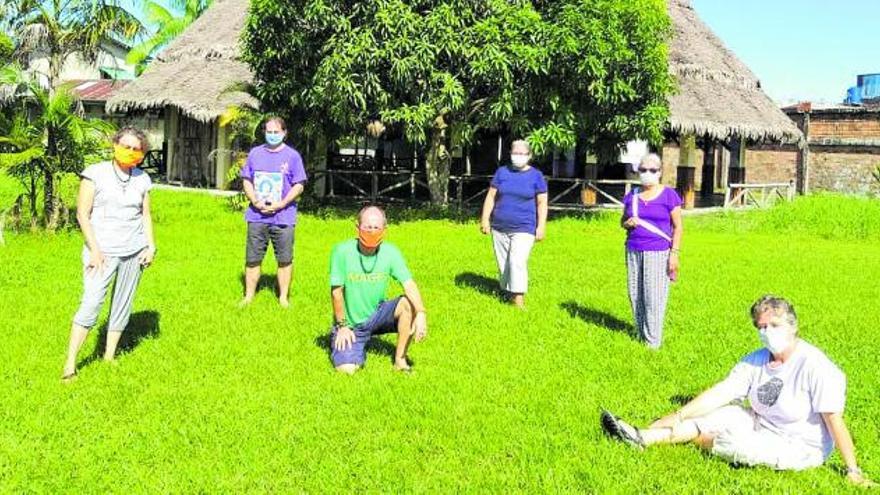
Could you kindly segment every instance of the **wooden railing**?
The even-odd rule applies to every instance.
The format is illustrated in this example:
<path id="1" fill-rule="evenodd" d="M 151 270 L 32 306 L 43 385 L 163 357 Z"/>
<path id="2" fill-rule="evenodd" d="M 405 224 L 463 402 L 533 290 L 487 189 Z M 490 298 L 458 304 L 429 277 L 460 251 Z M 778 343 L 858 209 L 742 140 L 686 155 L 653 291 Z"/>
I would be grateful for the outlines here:
<path id="1" fill-rule="evenodd" d="M 426 174 L 421 171 L 408 170 L 378 171 L 329 169 L 312 172 L 312 181 L 323 180 L 323 196 L 329 199 L 343 198 L 376 202 L 393 203 L 397 202 L 424 203 L 430 201 Z M 626 180 L 594 180 L 578 178 L 545 178 L 548 184 L 549 206 L 554 209 L 621 208 L 623 198 L 637 182 Z M 449 199 L 458 209 L 477 208 L 482 204 L 491 182 L 492 175 L 461 175 L 449 177 Z"/>
<path id="2" fill-rule="evenodd" d="M 795 192 L 795 186 L 793 181 L 786 183 L 763 183 L 759 184 L 735 183 L 729 184 L 725 195 L 724 208 L 730 208 L 740 206 L 757 206 L 763 208 L 771 205 L 779 200 L 790 201 L 794 198 Z"/>

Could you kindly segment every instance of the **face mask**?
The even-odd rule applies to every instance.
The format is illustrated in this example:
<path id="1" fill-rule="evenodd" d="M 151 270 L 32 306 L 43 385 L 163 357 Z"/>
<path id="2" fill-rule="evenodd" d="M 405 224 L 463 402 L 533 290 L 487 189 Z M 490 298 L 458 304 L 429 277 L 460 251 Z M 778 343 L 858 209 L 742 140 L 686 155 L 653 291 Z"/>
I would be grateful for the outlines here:
<path id="1" fill-rule="evenodd" d="M 114 145 L 114 160 L 121 168 L 131 168 L 142 162 L 144 158 L 144 152 L 139 150 L 133 150 L 118 144 Z"/>
<path id="2" fill-rule="evenodd" d="M 282 133 L 265 133 L 265 137 L 267 144 L 274 147 L 279 145 L 283 142 L 284 136 Z"/>
<path id="3" fill-rule="evenodd" d="M 358 239 L 363 246 L 369 249 L 373 249 L 379 246 L 384 238 L 385 233 L 385 229 L 369 231 L 358 229 Z"/>
<path id="4" fill-rule="evenodd" d="M 758 330 L 761 342 L 772 354 L 777 355 L 781 354 L 788 349 L 791 344 L 791 339 L 787 327 L 766 326 L 763 330 Z"/>
<path id="5" fill-rule="evenodd" d="M 529 159 L 529 155 L 511 155 L 511 161 L 513 166 L 518 169 L 521 169 L 528 165 Z"/>
<path id="6" fill-rule="evenodd" d="M 647 172 L 643 172 L 639 174 L 641 185 L 655 185 L 659 184 L 660 174 L 658 173 Z"/>

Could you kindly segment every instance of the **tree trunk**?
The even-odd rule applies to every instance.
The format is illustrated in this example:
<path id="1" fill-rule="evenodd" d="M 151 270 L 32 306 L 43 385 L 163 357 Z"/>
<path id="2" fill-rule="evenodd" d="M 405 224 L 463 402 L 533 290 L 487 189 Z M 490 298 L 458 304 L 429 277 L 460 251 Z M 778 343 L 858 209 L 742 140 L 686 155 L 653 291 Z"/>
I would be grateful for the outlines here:
<path id="1" fill-rule="evenodd" d="M 45 225 L 49 228 L 51 220 L 53 216 L 56 205 L 54 186 L 54 163 L 58 158 L 58 151 L 57 134 L 53 126 L 50 124 L 47 128 L 47 148 L 46 159 L 42 165 L 44 192 L 44 202 L 43 209 Z"/>
<path id="2" fill-rule="evenodd" d="M 446 146 L 446 133 L 447 125 L 444 116 L 440 115 L 435 119 L 434 126 L 431 134 L 429 150 L 426 159 L 426 168 L 428 183 L 432 204 L 437 205 L 446 205 L 448 202 L 448 185 L 450 173 L 451 158 Z"/>

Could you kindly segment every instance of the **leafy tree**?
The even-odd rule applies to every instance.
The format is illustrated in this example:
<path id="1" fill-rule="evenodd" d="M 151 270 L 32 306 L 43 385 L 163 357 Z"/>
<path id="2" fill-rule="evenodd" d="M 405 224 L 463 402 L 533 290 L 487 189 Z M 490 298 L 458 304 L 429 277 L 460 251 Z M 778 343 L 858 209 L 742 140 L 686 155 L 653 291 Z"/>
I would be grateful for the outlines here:
<path id="1" fill-rule="evenodd" d="M 673 88 L 667 65 L 665 41 L 670 29 L 664 0 L 558 0 L 530 1 L 484 0 L 253 0 L 244 38 L 245 57 L 257 77 L 257 93 L 266 109 L 286 114 L 306 135 L 331 137 L 361 132 L 370 121 L 381 120 L 384 125 L 401 128 L 409 141 L 424 148 L 432 201 L 446 203 L 450 144 L 467 144 L 479 129 L 506 131 L 527 137 L 538 154 L 555 147 L 571 148 L 580 137 L 597 147 L 608 147 L 638 136 L 658 142 L 668 113 L 666 98 Z"/>
<path id="2" fill-rule="evenodd" d="M 168 5 L 152 0 L 144 0 L 143 5 L 143 14 L 147 24 L 156 26 L 156 30 L 153 34 L 130 50 L 127 59 L 128 63 L 138 66 L 142 70 L 144 62 L 149 58 L 154 56 L 171 41 L 178 36 L 210 6 L 213 0 L 175 0 Z"/>
<path id="3" fill-rule="evenodd" d="M 25 74 L 14 68 L 5 71 L 6 82 L 27 90 L 16 94 L 21 98 L 33 100 L 44 119 L 41 129 L 45 146 L 45 157 L 39 168 L 43 174 L 44 214 L 47 225 L 56 216 L 55 175 L 68 169 L 69 164 L 82 164 L 81 156 L 65 156 L 66 153 L 81 153 L 77 143 L 83 142 L 82 136 L 72 135 L 78 131 L 66 128 L 66 117 L 75 115 L 71 108 L 77 104 L 69 91 L 60 89 L 63 65 L 70 56 L 77 55 L 87 62 L 95 63 L 101 51 L 101 43 L 108 39 L 130 40 L 147 33 L 139 20 L 121 6 L 117 0 L 6 0 L 1 17 L 5 28 L 10 31 L 15 42 L 14 57 L 31 72 L 35 72 L 29 67 L 33 57 L 46 56 L 49 63 L 46 72 L 40 75 L 40 84 L 36 84 L 35 74 Z"/>

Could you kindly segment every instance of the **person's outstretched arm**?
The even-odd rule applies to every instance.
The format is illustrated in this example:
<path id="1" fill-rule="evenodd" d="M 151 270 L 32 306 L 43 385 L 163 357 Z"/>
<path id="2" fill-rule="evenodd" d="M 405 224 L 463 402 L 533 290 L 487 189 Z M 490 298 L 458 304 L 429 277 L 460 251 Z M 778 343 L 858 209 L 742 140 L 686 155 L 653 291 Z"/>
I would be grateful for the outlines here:
<path id="1" fill-rule="evenodd" d="M 737 396 L 725 382 L 721 382 L 700 394 L 677 411 L 661 418 L 650 425 L 650 428 L 671 428 L 683 420 L 702 416 L 722 407 L 733 401 Z"/>
<path id="2" fill-rule="evenodd" d="M 492 212 L 495 206 L 495 199 L 497 192 L 497 188 L 490 186 L 483 204 L 481 215 L 480 229 L 483 234 L 489 234 L 491 227 L 490 221 Z"/>

